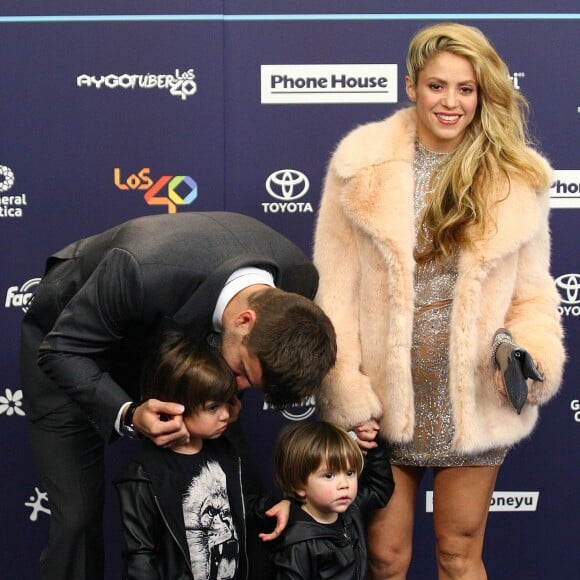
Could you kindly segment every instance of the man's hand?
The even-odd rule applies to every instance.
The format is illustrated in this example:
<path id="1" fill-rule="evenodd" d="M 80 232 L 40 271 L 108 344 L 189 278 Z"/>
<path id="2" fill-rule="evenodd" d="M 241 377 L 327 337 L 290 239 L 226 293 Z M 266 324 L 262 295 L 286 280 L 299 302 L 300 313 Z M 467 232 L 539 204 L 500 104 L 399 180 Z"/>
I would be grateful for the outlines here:
<path id="1" fill-rule="evenodd" d="M 268 516 L 276 518 L 276 527 L 271 533 L 260 533 L 259 538 L 263 541 L 270 541 L 278 538 L 285 528 L 289 520 L 290 508 L 290 500 L 282 500 L 264 513 Z"/>
<path id="2" fill-rule="evenodd" d="M 156 445 L 162 447 L 171 447 L 184 444 L 189 441 L 189 434 L 183 421 L 183 416 L 184 408 L 181 404 L 169 402 L 165 402 L 154 399 L 149 399 L 137 407 L 134 413 L 133 419 L 133 423 L 136 429 Z"/>

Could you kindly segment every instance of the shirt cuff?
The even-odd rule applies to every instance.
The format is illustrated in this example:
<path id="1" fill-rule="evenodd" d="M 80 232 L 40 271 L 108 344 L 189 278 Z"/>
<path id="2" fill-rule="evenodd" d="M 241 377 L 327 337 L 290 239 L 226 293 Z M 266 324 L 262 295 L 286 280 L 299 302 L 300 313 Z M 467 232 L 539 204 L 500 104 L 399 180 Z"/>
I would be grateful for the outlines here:
<path id="1" fill-rule="evenodd" d="M 119 435 L 122 435 L 121 428 L 121 423 L 124 410 L 131 404 L 131 401 L 129 401 L 123 404 L 118 412 L 115 423 L 115 429 Z"/>

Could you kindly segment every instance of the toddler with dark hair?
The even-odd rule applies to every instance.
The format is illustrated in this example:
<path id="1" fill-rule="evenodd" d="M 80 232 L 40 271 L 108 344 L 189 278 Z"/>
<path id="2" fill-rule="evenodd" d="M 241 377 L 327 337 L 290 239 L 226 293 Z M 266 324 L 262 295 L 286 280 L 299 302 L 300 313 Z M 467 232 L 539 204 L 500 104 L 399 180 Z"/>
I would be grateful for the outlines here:
<path id="1" fill-rule="evenodd" d="M 168 332 L 163 335 L 145 369 L 142 384 L 143 399 L 157 398 L 182 404 L 184 408 L 183 420 L 190 436 L 187 442 L 167 448 L 159 447 L 146 440 L 143 450 L 114 481 L 119 496 L 124 533 L 124 578 L 139 580 L 171 580 L 184 579 L 225 580 L 248 577 L 245 518 L 264 519 L 265 510 L 276 502 L 244 489 L 245 477 L 238 448 L 221 436 L 236 418 L 240 408 L 234 375 L 216 350 L 198 345 L 178 332 Z"/>
<path id="2" fill-rule="evenodd" d="M 274 451 L 274 478 L 277 485 L 292 502 L 290 520 L 281 537 L 270 546 L 270 556 L 275 568 L 275 580 L 312 580 L 326 578 L 337 580 L 363 580 L 367 573 L 367 551 L 365 541 L 364 520 L 369 511 L 385 506 L 393 492 L 394 486 L 389 459 L 389 449 L 384 441 L 377 439 L 378 445 L 363 455 L 359 447 L 345 430 L 328 422 L 319 421 L 300 423 L 287 427 L 279 434 Z"/>

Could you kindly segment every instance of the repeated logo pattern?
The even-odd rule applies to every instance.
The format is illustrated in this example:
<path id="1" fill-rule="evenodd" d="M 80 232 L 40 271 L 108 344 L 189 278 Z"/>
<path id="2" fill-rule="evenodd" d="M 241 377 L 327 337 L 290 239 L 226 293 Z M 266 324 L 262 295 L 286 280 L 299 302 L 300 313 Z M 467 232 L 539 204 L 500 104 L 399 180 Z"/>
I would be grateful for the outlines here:
<path id="1" fill-rule="evenodd" d="M 14 184 L 15 179 L 14 174 L 10 168 L 4 165 L 0 165 L 0 193 L 5 192 L 11 189 Z"/>

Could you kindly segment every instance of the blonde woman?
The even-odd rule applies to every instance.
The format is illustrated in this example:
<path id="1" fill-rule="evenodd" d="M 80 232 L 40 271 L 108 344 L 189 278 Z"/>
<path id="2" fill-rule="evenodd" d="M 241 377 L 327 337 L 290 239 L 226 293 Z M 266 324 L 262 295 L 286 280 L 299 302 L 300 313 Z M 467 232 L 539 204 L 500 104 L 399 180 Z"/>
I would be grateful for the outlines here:
<path id="1" fill-rule="evenodd" d="M 317 300 L 330 317 L 338 335 L 338 359 L 317 399 L 322 417 L 350 428 L 361 427 L 361 445 L 373 446 L 367 427 L 378 429 L 391 443 L 395 489 L 391 502 L 374 517 L 368 530 L 371 567 L 374 579 L 405 578 L 411 560 L 414 511 L 418 489 L 427 467 L 434 470 L 434 522 L 439 578 L 486 579 L 482 550 L 488 510 L 498 471 L 510 447 L 533 432 L 539 410 L 559 389 L 565 357 L 557 294 L 550 272 L 550 239 L 548 226 L 550 166 L 530 145 L 526 129 L 527 102 L 509 81 L 508 68 L 478 28 L 442 22 L 418 31 L 408 49 L 406 91 L 412 105 L 386 119 L 358 127 L 340 142 L 330 161 L 316 227 L 314 259 L 321 277 Z"/>

